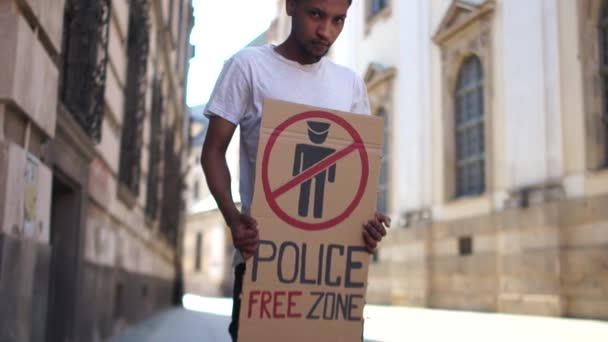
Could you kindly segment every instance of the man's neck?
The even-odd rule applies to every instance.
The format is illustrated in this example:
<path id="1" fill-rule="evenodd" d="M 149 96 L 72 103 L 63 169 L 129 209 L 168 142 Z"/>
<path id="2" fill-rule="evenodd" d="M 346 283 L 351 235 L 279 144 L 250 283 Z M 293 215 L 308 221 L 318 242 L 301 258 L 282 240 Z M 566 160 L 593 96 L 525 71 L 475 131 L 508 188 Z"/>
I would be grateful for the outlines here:
<path id="1" fill-rule="evenodd" d="M 319 58 L 308 55 L 303 50 L 291 35 L 281 44 L 279 45 L 274 50 L 287 59 L 297 62 L 303 65 L 313 64 L 321 60 Z"/>

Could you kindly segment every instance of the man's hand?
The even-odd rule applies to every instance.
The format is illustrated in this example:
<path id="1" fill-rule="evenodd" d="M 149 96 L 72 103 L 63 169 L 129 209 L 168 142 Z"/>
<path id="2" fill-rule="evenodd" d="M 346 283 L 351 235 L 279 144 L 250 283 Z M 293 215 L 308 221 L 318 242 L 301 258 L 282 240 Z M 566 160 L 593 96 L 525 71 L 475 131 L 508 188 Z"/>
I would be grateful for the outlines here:
<path id="1" fill-rule="evenodd" d="M 249 215 L 242 213 L 230 224 L 232 235 L 233 244 L 237 250 L 241 253 L 242 257 L 246 260 L 255 254 L 259 243 L 259 233 L 256 220 Z"/>
<path id="2" fill-rule="evenodd" d="M 376 249 L 378 244 L 387 233 L 386 228 L 390 227 L 390 218 L 386 215 L 380 212 L 376 212 L 373 219 L 368 221 L 367 223 L 363 225 L 363 237 L 366 244 L 366 247 L 369 253 L 373 253 Z"/>

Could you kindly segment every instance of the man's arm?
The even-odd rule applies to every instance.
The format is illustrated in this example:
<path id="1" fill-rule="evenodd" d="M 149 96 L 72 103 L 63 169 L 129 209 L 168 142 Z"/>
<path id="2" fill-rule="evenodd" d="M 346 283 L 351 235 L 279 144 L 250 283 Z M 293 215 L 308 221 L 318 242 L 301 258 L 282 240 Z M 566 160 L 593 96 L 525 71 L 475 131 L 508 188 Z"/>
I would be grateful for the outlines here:
<path id="1" fill-rule="evenodd" d="M 226 159 L 226 152 L 229 144 L 235 131 L 236 126 L 225 119 L 213 115 L 210 120 L 202 150 L 201 162 L 211 193 L 216 201 L 221 212 L 225 220 L 231 231 L 234 246 L 240 251 L 245 260 L 254 254 L 257 248 L 259 238 L 258 234 L 257 223 L 251 216 L 240 213 L 233 200 L 231 189 L 231 178 Z"/>

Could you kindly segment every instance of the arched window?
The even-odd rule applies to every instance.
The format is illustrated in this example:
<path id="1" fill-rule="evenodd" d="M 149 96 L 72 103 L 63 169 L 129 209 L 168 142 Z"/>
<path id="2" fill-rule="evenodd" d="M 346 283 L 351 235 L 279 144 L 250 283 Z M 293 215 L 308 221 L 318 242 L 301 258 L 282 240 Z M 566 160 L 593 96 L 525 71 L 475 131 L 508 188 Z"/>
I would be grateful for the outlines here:
<path id="1" fill-rule="evenodd" d="M 483 72 L 481 63 L 478 57 L 472 56 L 465 60 L 459 72 L 455 93 L 455 141 L 456 179 L 455 195 L 458 197 L 482 194 L 485 190 L 485 145 L 484 122 L 484 105 Z"/>
<path id="2" fill-rule="evenodd" d="M 370 16 L 373 16 L 377 14 L 384 9 L 387 5 L 387 0 L 371 0 Z"/>
<path id="3" fill-rule="evenodd" d="M 603 92 L 602 93 L 602 103 L 603 101 L 602 114 L 604 119 L 605 135 L 604 144 L 605 148 L 604 157 L 604 165 L 608 165 L 608 91 L 608 1 L 603 1 L 599 24 L 599 40 L 600 64 L 599 68 Z"/>
<path id="4" fill-rule="evenodd" d="M 382 150 L 382 159 L 380 173 L 379 186 L 378 190 L 377 209 L 382 212 L 386 214 L 388 207 L 388 193 L 389 171 L 389 159 L 390 161 L 389 152 L 389 128 L 388 115 L 384 109 L 380 109 L 377 115 L 384 120 L 384 142 Z"/>

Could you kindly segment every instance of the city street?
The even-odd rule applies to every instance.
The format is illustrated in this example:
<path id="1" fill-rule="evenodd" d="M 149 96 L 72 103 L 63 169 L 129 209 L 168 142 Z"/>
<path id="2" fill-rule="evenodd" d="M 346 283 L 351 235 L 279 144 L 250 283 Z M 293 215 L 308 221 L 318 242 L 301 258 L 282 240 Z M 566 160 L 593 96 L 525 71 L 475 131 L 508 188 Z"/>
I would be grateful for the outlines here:
<path id="1" fill-rule="evenodd" d="M 388 307 L 368 305 L 365 310 L 365 338 L 367 342 L 417 341 L 432 342 L 459 341 L 476 342 L 525 341 L 576 342 L 608 342 L 608 322 L 599 321 L 483 313 L 396 307 Z M 184 306 L 188 309 L 173 309 L 162 313 L 149 320 L 134 327 L 112 340 L 114 342 L 164 342 L 168 341 L 191 342 L 230 342 L 226 329 L 228 324 L 231 303 L 230 299 L 205 298 L 187 295 L 184 299 Z"/>

